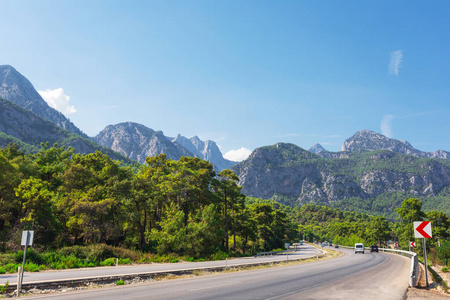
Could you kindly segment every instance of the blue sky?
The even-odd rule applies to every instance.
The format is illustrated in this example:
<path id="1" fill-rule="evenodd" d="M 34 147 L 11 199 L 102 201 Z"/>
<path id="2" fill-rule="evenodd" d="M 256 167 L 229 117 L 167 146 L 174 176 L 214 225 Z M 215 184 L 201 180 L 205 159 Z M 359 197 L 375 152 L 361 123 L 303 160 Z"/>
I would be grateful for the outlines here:
<path id="1" fill-rule="evenodd" d="M 362 129 L 369 129 L 408 142 L 422 151 L 450 150 L 450 100 L 450 1 L 444 1 L 106 1 L 0 1 L 0 31 L 1 35 L 0 64 L 11 64 L 88 135 L 94 136 L 108 125 L 132 120 L 171 136 L 178 134 L 214 140 L 220 145 L 223 153 L 243 147 L 250 150 L 279 142 L 293 143 L 307 149 L 317 142 L 332 151 L 339 151 L 345 139 Z"/>

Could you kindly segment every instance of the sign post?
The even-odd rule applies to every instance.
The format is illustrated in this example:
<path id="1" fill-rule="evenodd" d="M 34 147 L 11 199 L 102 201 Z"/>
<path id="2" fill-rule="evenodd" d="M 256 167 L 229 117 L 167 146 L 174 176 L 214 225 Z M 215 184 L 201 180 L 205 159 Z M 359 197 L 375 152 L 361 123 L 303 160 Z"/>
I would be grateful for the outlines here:
<path id="1" fill-rule="evenodd" d="M 32 246 L 33 243 L 34 231 L 23 231 L 21 245 L 26 247 L 25 248 L 24 253 L 23 262 L 20 279 L 18 283 L 18 286 L 17 293 L 19 297 L 20 293 L 23 281 L 23 277 L 26 259 L 26 254 L 28 246 Z"/>
<path id="2" fill-rule="evenodd" d="M 414 249 L 416 246 L 415 241 L 410 241 L 410 246 L 409 244 L 410 248 L 410 252 L 411 250 L 414 251 Z"/>
<path id="3" fill-rule="evenodd" d="M 427 264 L 426 249 L 426 238 L 430 238 L 432 237 L 432 233 L 431 222 L 429 221 L 417 221 L 419 222 L 414 222 L 414 232 L 415 238 L 423 238 L 423 246 L 425 270 L 426 280 L 426 287 L 427 291 L 429 289 L 428 284 Z"/>

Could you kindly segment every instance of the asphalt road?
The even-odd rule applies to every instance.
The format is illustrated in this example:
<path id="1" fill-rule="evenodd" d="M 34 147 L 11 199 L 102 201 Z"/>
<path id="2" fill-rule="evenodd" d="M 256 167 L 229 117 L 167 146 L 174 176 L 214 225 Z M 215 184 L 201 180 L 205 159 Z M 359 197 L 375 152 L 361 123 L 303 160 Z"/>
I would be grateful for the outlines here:
<path id="1" fill-rule="evenodd" d="M 410 263 L 409 259 L 398 255 L 386 253 L 378 253 L 354 254 L 352 250 L 341 249 L 347 254 L 337 258 L 295 265 L 245 271 L 208 276 L 201 276 L 193 278 L 179 279 L 116 287 L 34 297 L 28 297 L 28 299 L 106 299 L 110 300 L 119 299 L 262 299 L 266 300 L 281 299 L 403 299 L 407 289 Z"/>
<path id="2" fill-rule="evenodd" d="M 217 261 L 200 262 L 164 263 L 158 263 L 112 267 L 102 267 L 64 270 L 56 271 L 25 272 L 24 275 L 23 283 L 30 283 L 65 280 L 72 280 L 88 278 L 93 278 L 117 275 L 139 274 L 159 272 L 166 272 L 182 270 L 217 267 L 241 265 L 284 260 L 292 260 L 314 256 L 320 252 L 315 248 L 306 244 L 300 247 L 300 251 L 292 253 L 288 255 L 282 255 L 258 257 L 257 258 L 251 257 Z M 0 284 L 4 284 L 7 280 L 11 284 L 17 284 L 17 274 L 5 274 L 0 276 Z"/>

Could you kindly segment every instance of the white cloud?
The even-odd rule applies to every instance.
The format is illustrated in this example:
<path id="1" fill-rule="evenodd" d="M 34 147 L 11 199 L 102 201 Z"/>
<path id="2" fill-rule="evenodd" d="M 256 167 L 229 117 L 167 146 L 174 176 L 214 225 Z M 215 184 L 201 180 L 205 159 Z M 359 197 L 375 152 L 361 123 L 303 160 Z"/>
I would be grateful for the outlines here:
<path id="1" fill-rule="evenodd" d="M 389 71 L 390 74 L 398 76 L 399 72 L 399 69 L 401 66 L 402 61 L 403 57 L 403 51 L 401 50 L 397 50 L 392 52 L 391 52 L 390 56 Z"/>
<path id="2" fill-rule="evenodd" d="M 252 152 L 252 151 L 246 148 L 243 147 L 237 150 L 231 150 L 226 153 L 225 152 L 224 158 L 229 160 L 239 162 L 244 160 L 248 158 Z"/>
<path id="3" fill-rule="evenodd" d="M 48 89 L 44 91 L 38 91 L 42 98 L 46 101 L 49 106 L 57 110 L 65 115 L 67 115 L 75 113 L 76 111 L 75 107 L 69 104 L 70 98 L 68 95 L 64 94 L 64 92 L 63 88 L 58 88 L 53 90 L 49 89 Z"/>
<path id="4" fill-rule="evenodd" d="M 393 115 L 386 115 L 382 118 L 380 126 L 381 132 L 384 135 L 390 138 L 394 137 L 393 136 L 392 128 L 391 123 L 393 119 Z"/>

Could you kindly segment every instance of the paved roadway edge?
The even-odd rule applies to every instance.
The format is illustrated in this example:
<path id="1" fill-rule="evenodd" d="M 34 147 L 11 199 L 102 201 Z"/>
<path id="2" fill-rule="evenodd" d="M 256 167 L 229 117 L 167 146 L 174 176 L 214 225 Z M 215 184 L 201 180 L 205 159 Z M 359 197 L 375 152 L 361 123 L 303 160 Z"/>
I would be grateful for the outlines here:
<path id="1" fill-rule="evenodd" d="M 119 280 L 132 280 L 138 278 L 145 280 L 155 277 L 171 275 L 184 275 L 191 274 L 195 271 L 223 271 L 229 269 L 243 267 L 251 267 L 285 263 L 288 260 L 282 259 L 274 261 L 266 262 L 231 264 L 232 260 L 228 261 L 228 266 L 202 267 L 182 269 L 178 269 L 163 271 L 157 271 L 133 273 L 122 274 L 102 276 L 87 277 L 59 280 L 38 281 L 25 283 L 22 284 L 22 291 L 33 289 L 58 289 L 64 287 L 68 288 L 86 286 L 90 283 L 105 284 L 114 283 Z M 322 253 L 296 259 L 288 259 L 289 262 L 301 261 L 317 257 L 320 258 L 327 256 L 327 251 L 319 249 Z M 17 288 L 17 284 L 10 284 L 6 290 L 7 293 L 15 292 Z"/>

